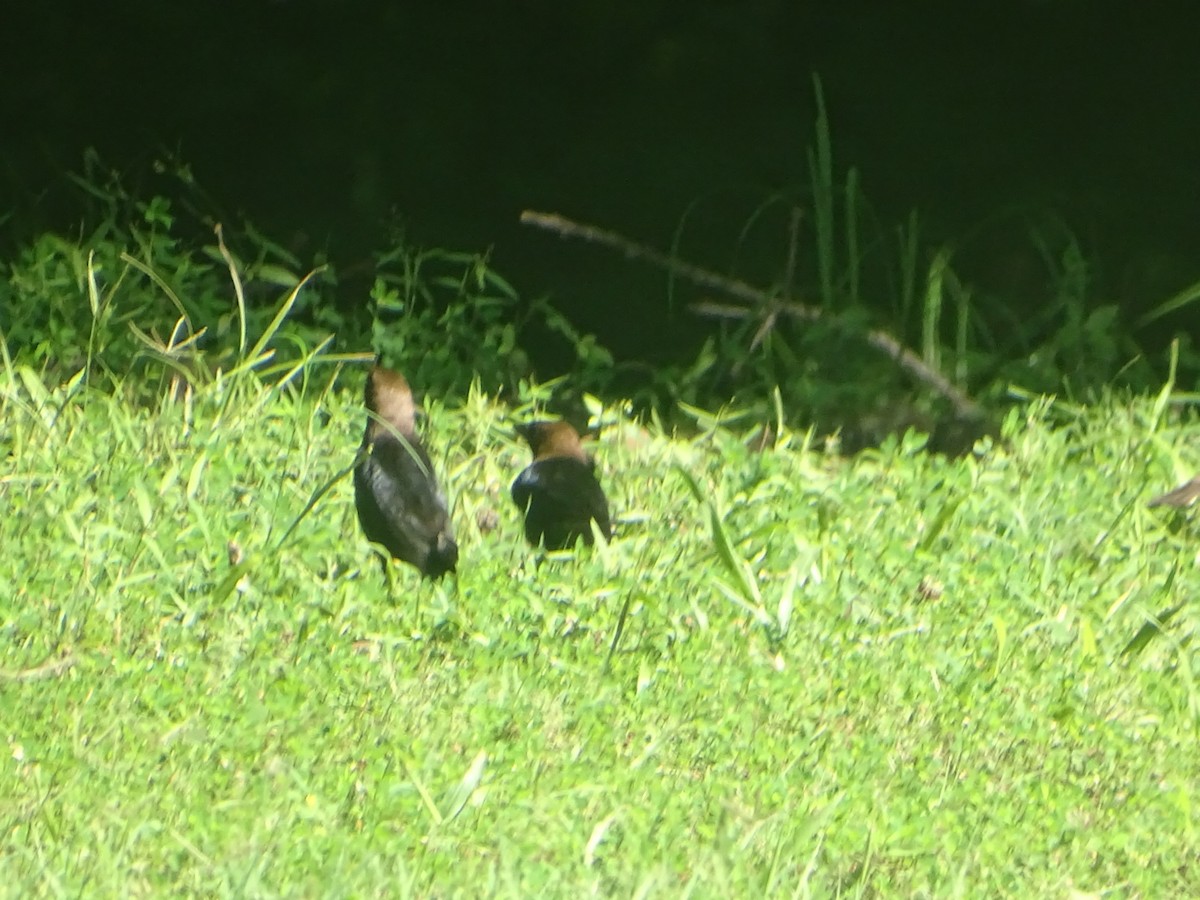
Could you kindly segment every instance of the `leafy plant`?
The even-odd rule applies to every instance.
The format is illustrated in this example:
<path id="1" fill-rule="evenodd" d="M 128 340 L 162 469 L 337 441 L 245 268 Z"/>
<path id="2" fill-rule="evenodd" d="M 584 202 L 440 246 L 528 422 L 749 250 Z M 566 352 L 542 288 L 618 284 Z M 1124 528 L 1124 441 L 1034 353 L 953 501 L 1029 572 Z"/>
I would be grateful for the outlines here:
<path id="1" fill-rule="evenodd" d="M 159 194 L 145 201 L 126 190 L 119 174 L 105 171 L 94 154 L 86 157 L 84 174 L 70 177 L 87 211 L 78 235 L 41 234 L 25 245 L 14 260 L 0 266 L 1 341 L 17 361 L 60 381 L 82 370 L 88 383 L 121 382 L 153 396 L 250 368 L 269 378 L 305 369 L 296 362 L 315 358 L 364 360 L 366 347 L 405 369 L 414 383 L 448 397 L 465 397 L 474 382 L 491 394 L 517 391 L 535 375 L 524 341 L 560 341 L 573 356 L 570 394 L 603 388 L 613 369 L 612 356 L 591 336 L 578 331 L 544 299 L 528 302 L 489 264 L 488 255 L 414 247 L 398 236 L 376 257 L 375 277 L 363 315 L 345 314 L 335 301 L 336 271 L 319 257 L 308 272 L 296 256 L 246 223 L 231 229 L 194 212 L 206 202 L 187 169 L 174 162 L 179 200 Z M 343 356 L 328 356 L 334 334 Z M 175 213 L 177 203 L 190 211 L 183 218 Z"/>
<path id="2" fill-rule="evenodd" d="M 514 287 L 490 266 L 488 255 L 417 248 L 398 240 L 390 249 L 378 255 L 376 275 L 371 293 L 372 343 L 378 356 L 404 369 L 414 384 L 437 388 L 442 395 L 465 396 L 474 381 L 490 394 L 513 394 L 535 375 L 528 341 L 557 341 L 567 346 L 574 358 L 566 393 L 576 398 L 583 392 L 601 390 L 612 376 L 613 357 L 593 336 L 579 331 L 544 299 L 524 302 Z"/>
<path id="3" fill-rule="evenodd" d="M 0 306 L 11 314 L 0 325 L 0 334 L 15 358 L 59 381 L 82 369 L 88 382 L 122 382 L 137 390 L 159 391 L 163 381 L 143 376 L 161 373 L 167 378 L 187 381 L 246 363 L 248 353 L 261 363 L 267 338 L 278 361 L 322 343 L 327 335 L 293 314 L 304 308 L 305 296 L 331 284 L 326 269 L 313 270 L 322 278 L 314 283 L 304 274 L 298 260 L 249 228 L 235 235 L 236 243 L 251 251 L 247 263 L 227 247 L 219 229 L 207 244 L 180 233 L 195 232 L 194 223 L 183 229 L 170 198 L 158 195 L 144 201 L 127 192 L 116 172 L 101 176 L 95 158 L 88 156 L 88 175 L 71 177 L 91 211 L 75 237 L 47 232 L 32 239 L 12 261 L 0 265 Z M 268 300 L 277 291 L 282 291 L 283 317 L 280 303 Z"/>

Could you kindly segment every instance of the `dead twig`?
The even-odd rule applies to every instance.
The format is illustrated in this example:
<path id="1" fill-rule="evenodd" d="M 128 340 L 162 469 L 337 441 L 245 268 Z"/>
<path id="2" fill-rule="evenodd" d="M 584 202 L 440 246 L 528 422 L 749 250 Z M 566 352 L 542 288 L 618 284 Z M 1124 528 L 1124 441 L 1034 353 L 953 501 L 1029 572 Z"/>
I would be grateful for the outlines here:
<path id="1" fill-rule="evenodd" d="M 954 385 L 941 373 L 925 364 L 919 356 L 904 346 L 890 334 L 878 329 L 869 329 L 862 335 L 865 341 L 891 358 L 899 366 L 915 378 L 942 396 L 951 404 L 959 418 L 980 418 L 983 414 L 978 404 Z M 715 318 L 742 320 L 753 317 L 754 311 L 743 307 L 707 301 L 690 304 L 689 308 L 694 314 Z M 830 317 L 813 314 L 812 308 L 797 304 L 779 305 L 779 312 L 799 319 L 811 321 Z"/>
<path id="2" fill-rule="evenodd" d="M 653 248 L 633 242 L 616 233 L 593 226 L 581 224 L 556 214 L 525 210 L 520 217 L 521 223 L 557 233 L 564 238 L 576 238 L 592 243 L 597 243 L 623 252 L 628 258 L 644 260 L 701 287 L 706 287 L 748 302 L 761 302 L 765 293 L 747 283 L 725 277 L 698 266 L 669 256 Z"/>
<path id="3" fill-rule="evenodd" d="M 77 665 L 78 661 L 74 655 L 70 655 L 56 660 L 51 660 L 33 668 L 12 671 L 8 670 L 0 670 L 0 680 L 18 682 L 31 682 L 55 677 Z"/>
<path id="4" fill-rule="evenodd" d="M 781 302 L 769 293 L 738 279 L 731 279 L 697 265 L 671 257 L 651 247 L 634 242 L 614 232 L 574 221 L 558 214 L 526 210 L 520 216 L 521 223 L 554 232 L 565 238 L 575 238 L 609 247 L 622 252 L 627 258 L 644 260 L 692 283 L 767 310 L 769 322 L 779 313 L 801 321 L 838 323 L 838 317 L 813 306 L 797 302 Z M 882 352 L 913 377 L 947 400 L 959 418 L 981 418 L 983 414 L 977 403 L 888 332 L 878 329 L 868 329 L 862 337 L 871 346 Z M 761 314 L 759 309 L 701 300 L 688 306 L 694 314 L 707 317 L 740 320 L 755 318 Z"/>
<path id="5" fill-rule="evenodd" d="M 803 217 L 802 212 L 798 207 L 793 207 L 789 223 L 789 236 L 787 257 L 783 285 L 782 304 L 777 296 L 772 296 L 768 302 L 767 312 L 764 316 L 749 345 L 750 354 L 754 352 L 772 331 L 777 323 L 781 306 L 792 301 L 796 267 L 797 249 L 799 242 L 799 232 Z M 743 361 L 739 359 L 733 372 L 737 374 Z"/>

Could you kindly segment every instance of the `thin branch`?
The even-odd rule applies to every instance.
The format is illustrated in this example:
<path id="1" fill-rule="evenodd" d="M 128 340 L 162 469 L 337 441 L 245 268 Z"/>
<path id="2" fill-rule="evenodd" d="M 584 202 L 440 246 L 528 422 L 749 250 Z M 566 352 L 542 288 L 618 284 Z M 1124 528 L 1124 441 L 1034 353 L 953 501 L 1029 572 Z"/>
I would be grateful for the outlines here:
<path id="1" fill-rule="evenodd" d="M 977 403 L 955 386 L 941 373 L 925 364 L 923 360 L 888 333 L 878 329 L 868 329 L 863 335 L 865 341 L 895 361 L 901 368 L 949 401 L 960 418 L 975 418 L 983 416 Z M 738 320 L 744 320 L 755 315 L 754 311 L 743 307 L 707 301 L 690 304 L 689 309 L 695 314 L 705 317 Z M 778 307 L 781 313 L 806 321 L 830 317 L 814 316 L 811 308 L 796 304 L 783 304 Z"/>
<path id="2" fill-rule="evenodd" d="M 800 229 L 803 219 L 803 210 L 797 206 L 792 209 L 789 221 L 789 233 L 788 250 L 785 270 L 783 294 L 785 301 L 792 302 L 797 264 L 797 251 L 799 243 Z"/>
<path id="3" fill-rule="evenodd" d="M 69 655 L 62 658 L 48 661 L 36 667 L 20 670 L 0 670 L 0 681 L 31 682 L 56 677 L 78 664 L 77 656 Z"/>
<path id="4" fill-rule="evenodd" d="M 634 242 L 614 232 L 577 222 L 557 214 L 526 210 L 520 216 L 521 223 L 554 232 L 565 238 L 575 238 L 609 247 L 624 253 L 627 258 L 644 260 L 697 285 L 756 306 L 778 311 L 800 321 L 839 323 L 839 318 L 810 305 L 794 302 L 779 303 L 771 294 L 740 280 L 728 278 L 710 270 L 669 256 L 651 247 Z M 978 404 L 889 333 L 878 329 L 868 329 L 863 336 L 867 343 L 885 354 L 916 379 L 948 400 L 960 418 L 978 418 L 983 414 Z M 706 301 L 693 304 L 688 308 L 695 314 L 706 317 L 739 320 L 757 317 L 760 311 L 745 307 Z"/>
<path id="5" fill-rule="evenodd" d="M 629 258 L 644 260 L 696 284 L 748 302 L 761 302 L 765 295 L 762 291 L 743 281 L 727 278 L 714 272 L 669 256 L 648 246 L 636 243 L 618 234 L 593 226 L 578 223 L 557 214 L 525 210 L 520 217 L 521 223 L 558 233 L 563 238 L 578 238 L 590 243 L 596 243 L 621 251 Z"/>
<path id="6" fill-rule="evenodd" d="M 782 294 L 782 298 L 785 303 L 792 303 L 800 228 L 803 216 L 802 210 L 798 207 L 793 207 L 789 222 L 789 236 Z M 749 349 L 752 354 L 772 331 L 777 323 L 781 305 L 777 297 L 772 297 L 766 314 L 752 338 Z M 735 375 L 740 368 L 743 361 L 739 360 L 735 366 Z"/>

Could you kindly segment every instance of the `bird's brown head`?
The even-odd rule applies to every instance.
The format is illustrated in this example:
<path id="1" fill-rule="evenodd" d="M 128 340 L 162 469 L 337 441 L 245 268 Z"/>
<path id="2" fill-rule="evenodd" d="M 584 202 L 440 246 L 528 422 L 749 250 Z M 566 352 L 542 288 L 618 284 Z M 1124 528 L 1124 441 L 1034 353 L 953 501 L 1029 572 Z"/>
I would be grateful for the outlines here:
<path id="1" fill-rule="evenodd" d="M 586 463 L 589 458 L 582 445 L 580 436 L 572 426 L 565 421 L 535 421 L 516 426 L 516 432 L 526 440 L 533 454 L 534 460 L 561 457 L 574 458 Z"/>
<path id="2" fill-rule="evenodd" d="M 412 437 L 415 432 L 415 406 L 410 388 L 405 378 L 398 372 L 377 366 L 370 371 L 366 383 L 364 397 L 367 408 L 405 437 Z M 369 434 L 373 437 L 386 431 L 386 427 L 372 418 L 368 424 Z"/>

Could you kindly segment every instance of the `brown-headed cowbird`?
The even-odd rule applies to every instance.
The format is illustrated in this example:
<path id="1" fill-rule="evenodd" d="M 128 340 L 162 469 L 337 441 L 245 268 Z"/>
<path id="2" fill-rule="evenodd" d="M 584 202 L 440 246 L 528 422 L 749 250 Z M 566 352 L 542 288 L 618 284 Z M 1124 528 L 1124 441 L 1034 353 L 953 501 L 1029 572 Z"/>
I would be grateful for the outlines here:
<path id="1" fill-rule="evenodd" d="M 517 431 L 528 443 L 533 453 L 533 462 L 519 474 L 512 486 L 512 498 L 525 517 L 524 535 L 532 545 L 543 544 L 547 550 L 570 549 L 581 537 L 589 546 L 594 542 L 591 521 L 596 522 L 600 532 L 607 540 L 612 535 L 607 499 L 594 474 L 594 463 L 584 450 L 578 433 L 566 422 L 536 421 L 517 426 Z"/>
<path id="2" fill-rule="evenodd" d="M 365 391 L 365 405 L 370 412 L 363 439 L 363 457 L 354 471 L 355 498 L 359 521 L 368 539 L 386 548 L 392 557 L 409 563 L 433 579 L 455 570 L 458 554 L 446 502 L 432 469 L 430 459 L 415 430 L 415 404 L 408 383 L 399 373 L 376 366 L 368 374 Z"/>
<path id="3" fill-rule="evenodd" d="M 1148 502 L 1147 506 L 1151 508 L 1164 505 L 1178 507 L 1185 507 L 1194 502 L 1200 495 L 1200 474 L 1189 481 L 1170 491 L 1154 498 Z"/>

